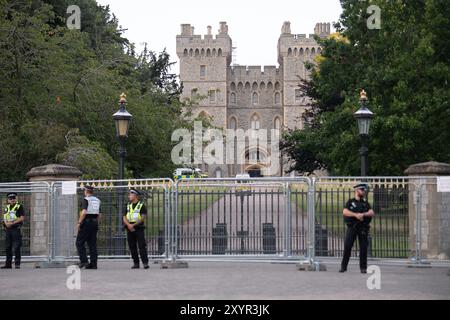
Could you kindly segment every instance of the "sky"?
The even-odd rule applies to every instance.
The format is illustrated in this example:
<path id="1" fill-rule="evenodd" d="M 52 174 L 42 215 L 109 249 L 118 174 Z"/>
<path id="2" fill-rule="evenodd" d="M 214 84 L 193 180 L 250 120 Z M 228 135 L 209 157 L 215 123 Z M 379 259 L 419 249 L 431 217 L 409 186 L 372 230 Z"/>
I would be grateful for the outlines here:
<path id="1" fill-rule="evenodd" d="M 272 1 L 262 0 L 165 0 L 96 0 L 100 5 L 109 5 L 111 10 L 119 20 L 119 24 L 127 30 L 124 34 L 129 40 L 135 43 L 139 50 L 146 41 L 150 50 L 160 52 L 165 49 L 170 55 L 171 61 L 177 63 L 171 71 L 178 74 L 179 70 L 176 52 L 176 35 L 181 33 L 181 24 L 186 23 L 195 26 L 195 34 L 206 34 L 208 25 L 212 26 L 212 33 L 216 35 L 220 21 L 227 21 L 229 33 L 233 41 L 233 46 L 237 47 L 236 54 L 236 62 L 241 65 L 277 65 L 277 44 L 283 22 L 290 21 L 293 34 L 308 34 L 313 33 L 316 22 L 336 22 L 342 12 L 339 0 L 276 0 Z"/>

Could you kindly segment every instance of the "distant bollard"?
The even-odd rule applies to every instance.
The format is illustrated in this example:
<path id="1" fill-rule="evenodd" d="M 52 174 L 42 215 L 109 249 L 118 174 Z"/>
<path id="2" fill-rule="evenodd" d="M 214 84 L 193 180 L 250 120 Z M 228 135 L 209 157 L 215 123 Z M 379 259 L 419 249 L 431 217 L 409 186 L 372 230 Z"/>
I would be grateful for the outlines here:
<path id="1" fill-rule="evenodd" d="M 215 255 L 224 255 L 226 251 L 228 243 L 227 225 L 224 223 L 217 223 L 215 228 L 213 228 L 212 235 L 212 254 Z"/>
<path id="2" fill-rule="evenodd" d="M 126 248 L 127 246 L 126 241 L 126 237 L 125 233 L 118 233 L 113 236 L 113 240 L 114 246 L 113 245 L 115 255 L 117 255 L 121 256 L 126 255 Z"/>
<path id="3" fill-rule="evenodd" d="M 327 229 L 319 224 L 315 224 L 315 255 L 318 256 L 328 256 L 328 234 Z"/>
<path id="4" fill-rule="evenodd" d="M 263 223 L 263 253 L 266 254 L 276 254 L 276 232 L 273 223 Z"/>

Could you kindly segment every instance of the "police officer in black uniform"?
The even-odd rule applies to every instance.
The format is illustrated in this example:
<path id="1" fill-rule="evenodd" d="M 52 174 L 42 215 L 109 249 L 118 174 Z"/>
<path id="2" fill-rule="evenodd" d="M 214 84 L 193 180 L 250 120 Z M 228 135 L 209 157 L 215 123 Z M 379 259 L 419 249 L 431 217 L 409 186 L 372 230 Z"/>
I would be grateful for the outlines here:
<path id="1" fill-rule="evenodd" d="M 368 234 L 369 232 L 371 219 L 374 215 L 374 211 L 372 210 L 370 205 L 365 197 L 368 190 L 368 184 L 361 183 L 354 186 L 355 192 L 355 197 L 347 201 L 346 205 L 343 211 L 344 219 L 347 226 L 346 236 L 344 246 L 344 254 L 339 272 L 343 272 L 347 271 L 348 262 L 350 258 L 353 245 L 357 236 L 359 241 L 360 251 L 359 255 L 360 261 L 360 267 L 361 273 L 366 273 L 367 267 Z"/>
<path id="2" fill-rule="evenodd" d="M 91 185 L 84 188 L 84 193 L 85 197 L 82 203 L 80 216 L 78 220 L 78 232 L 76 240 L 76 245 L 80 260 L 79 267 L 87 269 L 97 269 L 97 262 L 98 258 L 97 251 L 97 235 L 101 214 L 100 208 L 101 202 L 98 198 L 94 196 L 94 189 Z M 88 261 L 85 245 L 86 241 L 88 245 L 90 256 L 90 264 Z"/>
<path id="3" fill-rule="evenodd" d="M 139 198 L 141 194 L 137 189 L 130 189 L 128 195 L 129 202 L 127 205 L 125 213 L 123 217 L 123 222 L 127 230 L 127 239 L 133 262 L 132 269 L 139 269 L 139 256 L 140 256 L 145 270 L 149 268 L 149 264 L 146 241 L 145 238 L 145 220 L 147 213 L 147 209 L 143 201 L 142 202 Z M 138 254 L 138 248 L 139 250 L 139 255 Z"/>
<path id="4" fill-rule="evenodd" d="M 13 192 L 7 194 L 8 204 L 4 209 L 3 214 L 2 224 L 6 231 L 5 233 L 6 261 L 5 265 L 0 268 L 3 269 L 12 269 L 12 257 L 14 251 L 15 259 L 15 268 L 20 269 L 21 257 L 22 235 L 20 230 L 25 218 L 23 205 L 17 202 L 17 193 Z"/>

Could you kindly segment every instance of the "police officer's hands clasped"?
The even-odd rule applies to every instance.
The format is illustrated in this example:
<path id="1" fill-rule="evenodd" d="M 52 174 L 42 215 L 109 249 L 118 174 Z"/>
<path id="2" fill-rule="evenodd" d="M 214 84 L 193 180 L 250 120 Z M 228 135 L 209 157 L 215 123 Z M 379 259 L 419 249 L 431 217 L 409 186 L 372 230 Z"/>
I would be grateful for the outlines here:
<path id="1" fill-rule="evenodd" d="M 130 232 L 134 232 L 135 231 L 134 226 L 134 224 L 128 224 L 127 227 Z"/>

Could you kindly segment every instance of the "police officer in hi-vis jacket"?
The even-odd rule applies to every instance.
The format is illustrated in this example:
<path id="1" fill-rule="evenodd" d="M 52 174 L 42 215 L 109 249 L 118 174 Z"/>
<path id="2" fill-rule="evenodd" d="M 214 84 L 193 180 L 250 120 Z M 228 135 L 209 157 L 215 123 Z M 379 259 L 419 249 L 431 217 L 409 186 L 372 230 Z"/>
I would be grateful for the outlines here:
<path id="1" fill-rule="evenodd" d="M 6 261 L 4 266 L 1 267 L 1 269 L 12 269 L 12 258 L 14 252 L 15 258 L 14 263 L 16 269 L 20 269 L 22 240 L 21 229 L 25 218 L 23 205 L 17 201 L 17 193 L 11 191 L 7 196 L 8 205 L 4 208 L 2 220 L 3 227 L 5 228 Z"/>
<path id="2" fill-rule="evenodd" d="M 139 254 L 145 270 L 149 268 L 149 264 L 146 241 L 145 238 L 145 218 L 147 214 L 147 209 L 143 201 L 142 202 L 139 198 L 141 194 L 137 189 L 129 189 L 128 195 L 129 203 L 127 204 L 126 211 L 123 216 L 123 222 L 127 230 L 127 239 L 133 262 L 132 269 L 139 269 Z"/>

